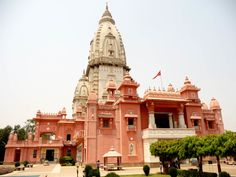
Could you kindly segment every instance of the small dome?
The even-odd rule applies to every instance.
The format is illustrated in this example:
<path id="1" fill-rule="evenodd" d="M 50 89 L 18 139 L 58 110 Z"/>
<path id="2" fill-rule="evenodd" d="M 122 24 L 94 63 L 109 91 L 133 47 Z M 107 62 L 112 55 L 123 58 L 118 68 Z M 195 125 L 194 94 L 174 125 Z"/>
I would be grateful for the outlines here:
<path id="1" fill-rule="evenodd" d="M 186 76 L 184 84 L 187 85 L 187 84 L 191 84 L 191 82 L 188 78 L 187 76 Z"/>
<path id="2" fill-rule="evenodd" d="M 116 87 L 116 82 L 115 84 L 114 80 L 110 79 L 112 80 L 109 80 L 106 86 L 107 89 L 114 89 L 115 91 Z"/>
<path id="3" fill-rule="evenodd" d="M 123 79 L 127 81 L 131 81 L 132 79 L 128 71 L 125 73 L 125 74 Z"/>
<path id="4" fill-rule="evenodd" d="M 212 98 L 210 102 L 210 109 L 220 109 L 220 106 L 218 101 L 214 98 Z"/>
<path id="5" fill-rule="evenodd" d="M 89 89 L 88 78 L 85 74 L 84 72 L 78 83 L 75 90 L 74 95 L 74 99 L 76 99 L 76 97 L 87 97 L 88 95 Z"/>
<path id="6" fill-rule="evenodd" d="M 40 117 L 41 115 L 41 111 L 39 109 L 36 114 L 37 117 Z"/>
<path id="7" fill-rule="evenodd" d="M 169 92 L 175 92 L 175 90 L 173 86 L 171 85 L 173 84 L 169 84 L 167 90 Z"/>
<path id="8" fill-rule="evenodd" d="M 91 101 L 97 101 L 97 93 L 96 95 L 95 91 L 91 91 L 88 97 L 88 100 Z"/>
<path id="9" fill-rule="evenodd" d="M 207 104 L 203 103 L 202 104 L 202 109 L 204 110 L 208 110 L 208 108 Z"/>
<path id="10" fill-rule="evenodd" d="M 66 114 L 66 108 L 64 106 L 61 112 L 61 114 Z"/>
<path id="11" fill-rule="evenodd" d="M 9 140 L 13 140 L 14 134 L 14 132 L 11 132 L 9 135 Z"/>

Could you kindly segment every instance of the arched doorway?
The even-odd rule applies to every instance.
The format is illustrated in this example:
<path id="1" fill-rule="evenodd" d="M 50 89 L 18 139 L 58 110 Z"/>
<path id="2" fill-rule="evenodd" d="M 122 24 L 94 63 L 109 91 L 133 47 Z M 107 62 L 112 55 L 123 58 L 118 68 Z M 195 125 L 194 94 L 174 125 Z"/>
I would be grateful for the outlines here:
<path id="1" fill-rule="evenodd" d="M 18 147 L 18 149 L 15 149 L 15 151 L 14 162 L 20 162 L 21 151 Z"/>

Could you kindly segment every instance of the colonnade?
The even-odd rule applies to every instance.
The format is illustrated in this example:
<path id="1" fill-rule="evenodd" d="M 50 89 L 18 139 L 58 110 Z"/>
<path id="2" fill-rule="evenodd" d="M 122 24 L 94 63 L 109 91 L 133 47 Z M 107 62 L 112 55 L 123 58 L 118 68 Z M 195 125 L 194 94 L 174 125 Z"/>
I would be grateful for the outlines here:
<path id="1" fill-rule="evenodd" d="M 166 113 L 168 114 L 169 126 L 171 128 L 186 128 L 186 126 L 184 118 L 184 114 L 181 110 L 178 114 L 178 121 L 173 119 L 173 113 Z M 148 127 L 148 128 L 152 129 L 157 128 L 155 121 L 155 112 L 153 111 L 149 111 Z"/>

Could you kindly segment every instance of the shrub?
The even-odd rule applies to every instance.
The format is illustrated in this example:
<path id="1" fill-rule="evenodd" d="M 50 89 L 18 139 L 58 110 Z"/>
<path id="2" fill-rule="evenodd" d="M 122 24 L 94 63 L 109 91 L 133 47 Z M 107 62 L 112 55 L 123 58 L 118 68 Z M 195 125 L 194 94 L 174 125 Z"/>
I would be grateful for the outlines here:
<path id="1" fill-rule="evenodd" d="M 219 173 L 219 177 L 230 177 L 230 174 L 224 171 Z"/>
<path id="2" fill-rule="evenodd" d="M 191 174 L 195 171 L 189 170 L 177 170 L 177 175 L 180 177 L 197 177 L 192 175 L 194 174 Z"/>
<path id="3" fill-rule="evenodd" d="M 16 167 L 20 166 L 20 162 L 15 162 L 15 167 Z"/>
<path id="4" fill-rule="evenodd" d="M 177 173 L 179 177 L 217 177 L 217 174 L 216 173 L 204 172 L 200 173 L 200 171 L 199 173 L 197 169 L 193 169 L 189 170 L 177 170 Z"/>
<path id="5" fill-rule="evenodd" d="M 120 176 L 113 172 L 111 172 L 109 173 L 104 177 L 120 177 Z"/>
<path id="6" fill-rule="evenodd" d="M 203 174 L 200 176 L 205 177 L 217 177 L 217 174 L 216 173 L 204 172 L 200 174 Z"/>
<path id="7" fill-rule="evenodd" d="M 144 165 L 143 168 L 143 170 L 146 176 L 148 176 L 150 171 L 150 167 L 148 165 Z"/>
<path id="8" fill-rule="evenodd" d="M 93 176 L 98 177 L 100 177 L 100 173 L 99 169 L 93 169 Z"/>
<path id="9" fill-rule="evenodd" d="M 93 169 L 90 169 L 87 174 L 87 177 L 93 177 Z"/>
<path id="10" fill-rule="evenodd" d="M 85 174 L 85 177 L 91 177 L 88 175 L 93 175 L 93 169 L 91 165 L 86 165 L 84 170 Z M 92 172 L 91 173 L 91 171 L 92 171 Z"/>
<path id="11" fill-rule="evenodd" d="M 65 163 L 65 161 L 64 157 L 60 157 L 59 160 L 59 162 L 61 165 Z"/>
<path id="12" fill-rule="evenodd" d="M 30 163 L 28 161 L 24 161 L 23 163 L 25 167 Z"/>
<path id="13" fill-rule="evenodd" d="M 70 156 L 64 156 L 59 159 L 59 163 L 63 166 L 70 166 L 75 165 L 75 163 L 74 159 Z"/>
<path id="14" fill-rule="evenodd" d="M 177 177 L 177 169 L 174 167 L 170 167 L 168 171 L 169 175 L 172 177 Z"/>
<path id="15" fill-rule="evenodd" d="M 189 172 L 190 176 L 193 177 L 202 177 L 200 176 L 204 177 L 205 176 L 201 175 L 201 173 L 196 169 L 190 169 Z"/>

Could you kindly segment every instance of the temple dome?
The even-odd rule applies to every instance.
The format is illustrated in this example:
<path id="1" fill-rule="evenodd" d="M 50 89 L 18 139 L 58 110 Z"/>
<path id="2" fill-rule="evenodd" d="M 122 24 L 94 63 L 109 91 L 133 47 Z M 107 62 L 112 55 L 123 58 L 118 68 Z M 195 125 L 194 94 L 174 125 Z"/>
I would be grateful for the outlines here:
<path id="1" fill-rule="evenodd" d="M 184 82 L 184 86 L 185 85 L 191 84 L 191 82 L 187 76 L 186 77 Z"/>
<path id="2" fill-rule="evenodd" d="M 87 100 L 89 93 L 89 85 L 88 78 L 85 74 L 85 72 L 84 72 L 77 85 L 75 90 L 74 95 L 72 107 L 73 113 L 79 112 L 77 111 L 77 107 L 79 106 L 83 106 L 82 107 L 86 105 Z"/>
<path id="3" fill-rule="evenodd" d="M 76 87 L 74 94 L 74 100 L 79 99 L 81 97 L 87 97 L 89 93 L 89 89 L 88 78 L 85 74 L 84 72 Z"/>
<path id="4" fill-rule="evenodd" d="M 212 98 L 210 102 L 210 109 L 220 109 L 220 106 L 218 101 L 214 98 Z"/>
<path id="5" fill-rule="evenodd" d="M 173 86 L 171 85 L 173 84 L 169 84 L 167 90 L 169 92 L 175 92 L 175 90 Z"/>
<path id="6" fill-rule="evenodd" d="M 126 60 L 125 51 L 121 36 L 115 25 L 115 21 L 114 21 L 110 12 L 107 5 L 105 11 L 103 14 L 99 22 L 99 26 L 97 31 L 95 35 L 90 44 L 89 59 L 89 66 L 94 66 L 102 64 L 103 65 L 108 65 L 121 66 L 125 68 L 129 68 L 126 65 Z"/>

